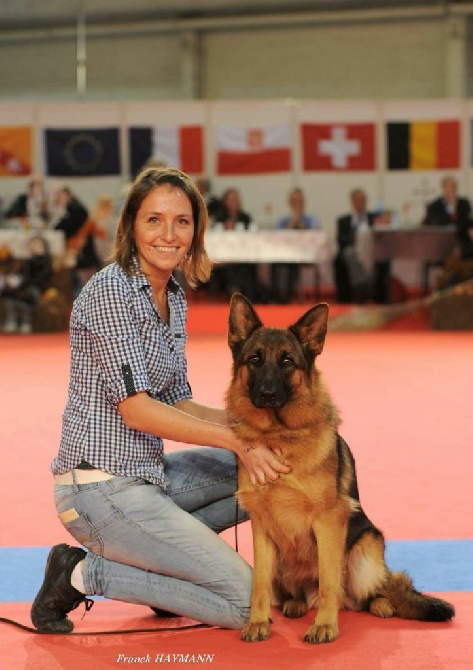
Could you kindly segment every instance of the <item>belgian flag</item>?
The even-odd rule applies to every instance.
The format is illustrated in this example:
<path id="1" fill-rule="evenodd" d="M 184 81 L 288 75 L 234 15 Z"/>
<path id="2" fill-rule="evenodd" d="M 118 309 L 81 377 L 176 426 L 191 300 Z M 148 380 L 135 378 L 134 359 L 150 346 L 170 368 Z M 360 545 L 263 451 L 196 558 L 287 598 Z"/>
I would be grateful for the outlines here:
<path id="1" fill-rule="evenodd" d="M 387 161 L 389 170 L 419 170 L 456 169 L 460 167 L 460 122 L 456 120 L 439 121 L 391 122 L 387 124 Z"/>

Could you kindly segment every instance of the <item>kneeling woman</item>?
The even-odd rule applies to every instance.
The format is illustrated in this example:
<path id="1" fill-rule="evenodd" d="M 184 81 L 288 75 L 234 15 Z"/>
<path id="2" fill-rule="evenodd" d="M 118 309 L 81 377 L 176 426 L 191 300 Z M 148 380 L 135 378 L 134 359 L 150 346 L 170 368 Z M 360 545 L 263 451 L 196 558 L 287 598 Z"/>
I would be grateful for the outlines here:
<path id="1" fill-rule="evenodd" d="M 263 483 L 287 471 L 270 450 L 258 445 L 247 452 L 232 431 L 225 410 L 196 404 L 188 382 L 185 347 L 187 306 L 184 292 L 171 274 L 179 268 L 191 286 L 210 277 L 210 264 L 203 244 L 207 220 L 205 204 L 191 180 L 179 170 L 150 168 L 138 174 L 122 210 L 116 237 L 115 261 L 92 277 L 75 301 L 70 324 L 71 365 L 68 401 L 64 412 L 60 450 L 52 465 L 55 501 L 60 521 L 77 541 L 89 550 L 62 544 L 52 548 L 48 558 L 44 581 L 31 609 L 32 622 L 40 631 L 66 633 L 74 627 L 67 614 L 93 594 L 170 611 L 213 625 L 238 629 L 248 620 L 252 573 L 249 565 L 217 534 L 235 522 L 236 454 L 248 470 L 253 481 Z M 163 454 L 163 438 L 201 446 Z"/>

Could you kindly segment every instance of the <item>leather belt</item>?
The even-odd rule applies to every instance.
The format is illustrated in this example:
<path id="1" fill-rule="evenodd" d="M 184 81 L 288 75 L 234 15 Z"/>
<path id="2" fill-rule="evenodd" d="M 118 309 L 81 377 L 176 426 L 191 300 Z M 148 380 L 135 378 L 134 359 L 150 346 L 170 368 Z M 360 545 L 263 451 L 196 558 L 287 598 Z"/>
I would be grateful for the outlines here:
<path id="1" fill-rule="evenodd" d="M 74 469 L 75 481 L 78 484 L 85 484 L 108 480 L 117 476 L 99 469 L 92 469 L 86 470 L 78 469 Z M 70 471 L 63 474 L 54 474 L 54 484 L 67 486 L 70 485 L 74 485 L 74 481 L 72 471 Z"/>

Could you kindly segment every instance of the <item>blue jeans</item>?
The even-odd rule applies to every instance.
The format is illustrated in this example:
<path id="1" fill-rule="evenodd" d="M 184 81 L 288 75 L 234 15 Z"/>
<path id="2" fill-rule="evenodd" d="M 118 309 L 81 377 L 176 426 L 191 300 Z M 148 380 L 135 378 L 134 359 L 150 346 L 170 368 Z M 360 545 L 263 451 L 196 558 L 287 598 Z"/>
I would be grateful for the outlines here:
<path id="1" fill-rule="evenodd" d="M 168 491 L 137 477 L 118 477 L 95 483 L 54 487 L 54 495 L 58 514 L 73 509 L 79 517 L 63 524 L 74 538 L 89 550 L 85 559 L 83 575 L 87 595 L 99 594 L 111 599 L 157 607 L 209 624 L 230 628 L 241 628 L 248 619 L 251 593 L 252 569 L 217 533 L 234 524 L 236 517 L 235 493 L 237 485 L 235 456 L 225 449 L 198 447 L 169 453 L 165 458 L 165 472 L 169 482 Z M 246 514 L 239 509 L 238 522 L 248 519 Z"/>

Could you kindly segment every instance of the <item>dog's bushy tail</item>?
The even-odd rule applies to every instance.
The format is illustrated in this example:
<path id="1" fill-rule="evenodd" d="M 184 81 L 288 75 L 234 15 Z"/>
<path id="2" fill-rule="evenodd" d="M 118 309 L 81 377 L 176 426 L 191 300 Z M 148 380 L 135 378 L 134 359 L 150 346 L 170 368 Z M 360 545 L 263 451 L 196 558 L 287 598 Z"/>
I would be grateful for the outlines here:
<path id="1" fill-rule="evenodd" d="M 404 572 L 390 573 L 382 589 L 382 594 L 390 603 L 394 611 L 394 615 L 400 618 L 434 622 L 441 622 L 451 620 L 455 614 L 454 608 L 451 604 L 444 600 L 423 594 L 415 589 L 410 578 Z"/>

